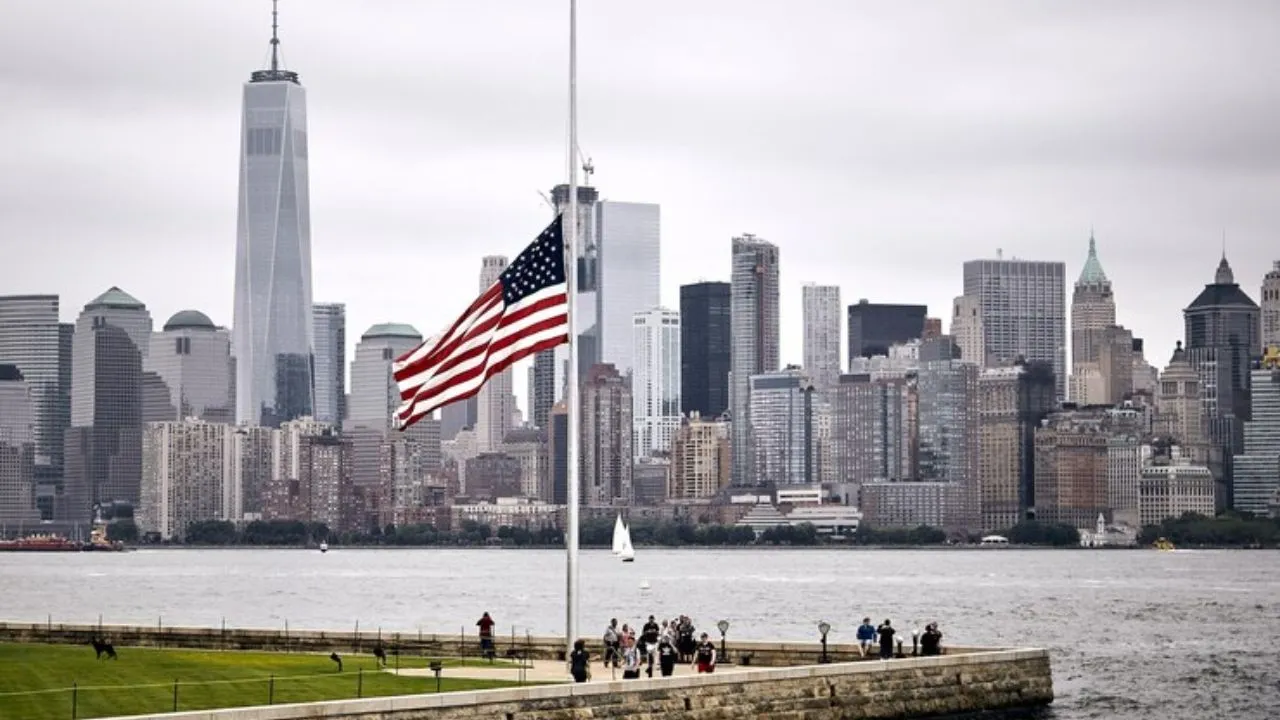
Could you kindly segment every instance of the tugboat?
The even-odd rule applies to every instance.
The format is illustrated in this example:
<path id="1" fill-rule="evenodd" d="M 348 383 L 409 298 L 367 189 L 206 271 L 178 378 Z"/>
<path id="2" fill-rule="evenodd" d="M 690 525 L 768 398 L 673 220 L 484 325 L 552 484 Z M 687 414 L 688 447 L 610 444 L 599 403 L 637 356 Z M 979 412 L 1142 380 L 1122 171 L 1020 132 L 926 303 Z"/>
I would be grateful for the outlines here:
<path id="1" fill-rule="evenodd" d="M 1152 545 L 1153 549 L 1164 551 L 1172 551 L 1176 549 L 1173 543 L 1164 537 L 1160 537 Z"/>

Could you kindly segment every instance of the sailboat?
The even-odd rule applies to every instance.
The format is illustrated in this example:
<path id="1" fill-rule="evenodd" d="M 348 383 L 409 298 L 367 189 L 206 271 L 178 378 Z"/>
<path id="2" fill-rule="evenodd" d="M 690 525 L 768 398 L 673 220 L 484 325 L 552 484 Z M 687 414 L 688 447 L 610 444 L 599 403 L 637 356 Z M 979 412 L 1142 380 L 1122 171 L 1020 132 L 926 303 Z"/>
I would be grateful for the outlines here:
<path id="1" fill-rule="evenodd" d="M 621 547 L 618 554 L 623 562 L 634 562 L 635 558 L 635 552 L 632 543 L 629 529 L 623 524 L 622 531 L 622 540 Z"/>
<path id="2" fill-rule="evenodd" d="M 627 532 L 620 513 L 617 516 L 613 532 L 612 543 L 612 552 L 615 556 L 620 555 L 623 547 L 623 539 Z"/>

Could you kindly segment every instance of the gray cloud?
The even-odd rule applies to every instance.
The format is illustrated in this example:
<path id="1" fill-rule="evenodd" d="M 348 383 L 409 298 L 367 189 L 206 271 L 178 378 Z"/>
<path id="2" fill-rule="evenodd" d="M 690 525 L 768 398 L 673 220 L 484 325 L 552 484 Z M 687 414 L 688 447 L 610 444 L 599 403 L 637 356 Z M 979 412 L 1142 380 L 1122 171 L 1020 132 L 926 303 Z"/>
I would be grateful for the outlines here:
<path id="1" fill-rule="evenodd" d="M 1149 355 L 1160 365 L 1181 333 L 1181 309 L 1212 276 L 1224 230 L 1236 275 L 1252 296 L 1274 257 L 1275 198 L 1280 191 L 1280 143 L 1275 126 L 1280 90 L 1268 77 L 1280 58 L 1280 8 L 1273 3 L 849 2 L 581 2 L 581 142 L 598 166 L 597 184 L 608 198 L 657 202 L 663 205 L 664 295 L 674 306 L 681 282 L 728 275 L 728 237 L 753 231 L 782 245 L 785 359 L 800 358 L 799 283 L 810 280 L 842 284 L 845 300 L 920 301 L 942 316 L 960 289 L 960 262 L 996 253 L 1065 261 L 1078 273 L 1091 223 L 1096 227 L 1103 263 L 1116 285 L 1120 320 L 1148 340 Z M 538 195 L 564 176 L 566 3 L 557 1 L 282 0 L 283 55 L 308 88 L 316 300 L 348 302 L 352 338 L 373 322 L 401 319 L 430 332 L 474 294 L 481 254 L 516 252 L 547 219 Z M 114 3 L 7 3 L 0 7 L 0 228 L 0 287 L 6 292 L 59 292 L 68 319 L 103 288 L 118 283 L 148 303 L 159 320 L 186 306 L 230 323 L 240 85 L 267 59 L 267 0 L 219 2 L 132 0 Z"/>

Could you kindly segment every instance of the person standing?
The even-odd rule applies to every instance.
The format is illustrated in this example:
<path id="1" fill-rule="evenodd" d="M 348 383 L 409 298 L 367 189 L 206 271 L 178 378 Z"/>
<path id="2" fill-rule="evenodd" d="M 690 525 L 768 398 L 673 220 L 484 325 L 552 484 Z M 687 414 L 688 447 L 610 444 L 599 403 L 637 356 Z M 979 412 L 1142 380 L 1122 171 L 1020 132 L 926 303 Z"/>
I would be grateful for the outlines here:
<path id="1" fill-rule="evenodd" d="M 883 623 L 877 630 L 880 647 L 880 659 L 885 660 L 893 658 L 893 644 L 896 631 L 891 625 L 890 619 L 886 619 Z"/>
<path id="2" fill-rule="evenodd" d="M 866 657 L 872 646 L 875 640 L 876 634 L 876 628 L 871 623 L 869 617 L 865 617 L 857 630 L 857 640 L 859 644 L 859 650 L 861 657 Z"/>
<path id="3" fill-rule="evenodd" d="M 616 618 L 611 620 L 604 633 L 603 641 L 604 647 L 604 665 L 608 668 L 611 663 L 614 668 L 618 667 L 620 659 L 620 637 L 618 629 L 618 622 Z"/>
<path id="4" fill-rule="evenodd" d="M 638 679 L 640 676 L 641 660 L 640 653 L 635 638 L 628 636 L 623 641 L 623 679 Z"/>
<path id="5" fill-rule="evenodd" d="M 654 661 L 658 643 L 660 636 L 660 625 L 656 622 L 655 616 L 650 615 L 648 620 L 642 628 L 641 639 L 641 646 L 640 650 L 647 664 L 647 675 L 652 678 Z"/>
<path id="6" fill-rule="evenodd" d="M 678 653 L 672 638 L 669 634 L 664 634 L 659 641 L 657 652 L 660 670 L 662 677 L 669 677 L 673 675 Z"/>
<path id="7" fill-rule="evenodd" d="M 575 641 L 572 652 L 570 654 L 570 671 L 573 678 L 576 683 L 585 683 L 590 679 L 589 654 L 585 647 L 585 642 L 580 639 Z"/>
<path id="8" fill-rule="evenodd" d="M 481 649 L 483 656 L 492 661 L 494 657 L 493 629 L 495 622 L 486 610 L 476 624 L 479 629 L 479 634 Z"/>
<path id="9" fill-rule="evenodd" d="M 715 645 L 710 640 L 707 633 L 703 633 L 694 654 L 695 659 L 694 664 L 697 673 L 701 674 L 706 673 L 713 673 L 715 669 L 716 659 L 716 652 Z"/>
<path id="10" fill-rule="evenodd" d="M 921 638 L 921 654 L 924 656 L 934 656 L 941 655 L 941 645 L 942 633 L 939 631 L 936 623 L 929 623 Z"/>

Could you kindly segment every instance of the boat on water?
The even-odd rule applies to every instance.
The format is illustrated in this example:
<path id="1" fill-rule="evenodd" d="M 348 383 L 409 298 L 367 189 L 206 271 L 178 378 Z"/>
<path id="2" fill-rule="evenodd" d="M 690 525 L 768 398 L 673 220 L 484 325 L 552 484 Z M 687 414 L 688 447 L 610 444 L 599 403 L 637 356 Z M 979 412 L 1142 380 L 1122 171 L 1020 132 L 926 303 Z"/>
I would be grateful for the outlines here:
<path id="1" fill-rule="evenodd" d="M 108 539 L 105 524 L 93 527 L 89 542 L 71 540 L 63 536 L 51 533 L 37 533 L 11 540 L 0 540 L 0 552 L 70 552 L 93 551 L 122 551 L 126 548 L 122 543 Z"/>
<path id="2" fill-rule="evenodd" d="M 612 538 L 612 553 L 616 556 L 620 555 L 623 547 L 623 538 L 626 533 L 626 530 L 620 512 L 616 517 Z"/>
<path id="3" fill-rule="evenodd" d="M 635 553 L 629 530 L 625 525 L 623 527 L 622 542 L 620 550 L 618 554 L 623 563 L 627 563 L 634 562 L 635 558 Z"/>
<path id="4" fill-rule="evenodd" d="M 319 549 L 322 554 L 327 552 L 329 548 L 328 543 L 322 541 L 319 545 Z"/>
<path id="5" fill-rule="evenodd" d="M 1153 549 L 1164 551 L 1173 551 L 1176 549 L 1174 544 L 1165 537 L 1160 537 L 1152 545 Z"/>

